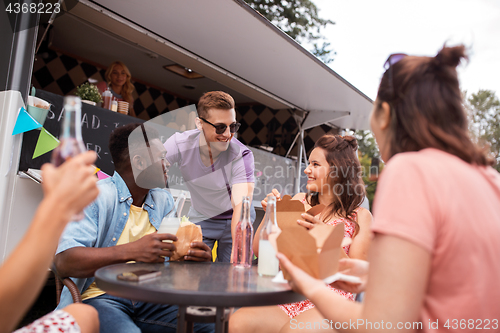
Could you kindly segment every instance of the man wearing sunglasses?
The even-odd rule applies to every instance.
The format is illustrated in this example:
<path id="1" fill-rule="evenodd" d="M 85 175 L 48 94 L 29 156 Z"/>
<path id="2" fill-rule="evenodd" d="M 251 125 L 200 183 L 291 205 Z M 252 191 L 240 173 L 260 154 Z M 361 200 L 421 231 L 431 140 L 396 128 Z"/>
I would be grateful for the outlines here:
<path id="1" fill-rule="evenodd" d="M 236 120 L 235 104 L 233 98 L 227 93 L 220 91 L 212 91 L 204 94 L 200 99 L 197 106 L 198 116 L 195 121 L 196 129 L 176 133 L 167 140 L 164 145 L 167 151 L 167 159 L 170 164 L 177 163 L 191 195 L 191 208 L 188 214 L 191 221 L 199 224 L 202 229 L 204 243 L 213 248 L 215 241 L 218 241 L 217 255 L 218 261 L 229 262 L 231 258 L 232 242 L 236 225 L 240 217 L 242 196 L 252 196 L 254 187 L 254 158 L 252 152 L 244 145 L 234 137 L 240 125 Z M 255 209 L 251 208 L 252 222 L 255 218 Z"/>

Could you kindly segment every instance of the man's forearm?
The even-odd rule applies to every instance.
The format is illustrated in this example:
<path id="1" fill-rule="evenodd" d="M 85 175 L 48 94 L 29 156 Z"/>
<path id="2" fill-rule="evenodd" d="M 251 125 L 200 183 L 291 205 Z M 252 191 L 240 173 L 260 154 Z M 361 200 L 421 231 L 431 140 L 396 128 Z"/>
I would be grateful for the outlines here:
<path id="1" fill-rule="evenodd" d="M 97 248 L 75 247 L 62 252 L 56 255 L 55 262 L 58 273 L 61 277 L 71 277 L 82 278 L 93 277 L 96 270 L 102 267 L 113 264 L 129 261 L 125 251 L 123 251 L 123 246 L 111 246 L 113 247 Z"/>
<path id="2" fill-rule="evenodd" d="M 239 204 L 233 209 L 233 213 L 231 223 L 231 233 L 233 242 L 234 244 L 236 226 L 237 226 L 241 212 L 241 204 Z"/>

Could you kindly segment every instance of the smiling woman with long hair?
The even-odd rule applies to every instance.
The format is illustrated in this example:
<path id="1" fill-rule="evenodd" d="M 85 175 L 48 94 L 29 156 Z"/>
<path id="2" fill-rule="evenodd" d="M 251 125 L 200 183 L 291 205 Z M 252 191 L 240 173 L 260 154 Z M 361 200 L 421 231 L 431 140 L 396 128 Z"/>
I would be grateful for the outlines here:
<path id="1" fill-rule="evenodd" d="M 358 145 L 356 140 L 353 136 L 324 135 L 316 143 L 309 157 L 309 164 L 304 171 L 308 178 L 306 187 L 308 192 L 296 194 L 292 199 L 299 200 L 304 204 L 306 211 L 312 207 L 321 204 L 325 206 L 322 212 L 316 216 L 305 214 L 297 223 L 308 229 L 312 228 L 317 224 L 337 225 L 344 222 L 344 238 L 352 239 L 352 244 L 343 247 L 343 257 L 366 260 L 370 239 L 370 225 L 372 218 L 370 212 L 360 206 L 365 197 L 365 188 L 361 176 L 361 166 L 356 154 Z M 279 332 L 290 326 L 290 319 L 299 322 L 319 322 L 324 319 L 309 299 L 304 301 L 276 306 L 248 308 L 239 309 L 230 319 L 229 328 L 231 332 Z M 337 289 L 330 288 L 344 298 L 354 302 L 354 294 Z M 258 254 L 258 247 L 261 224 L 256 232 L 253 244 L 254 253 Z M 280 198 L 280 193 L 274 189 L 272 194 Z M 264 200 L 262 206 L 267 206 Z"/>
<path id="2" fill-rule="evenodd" d="M 108 87 L 113 96 L 113 99 L 119 101 L 125 101 L 129 103 L 129 115 L 136 117 L 133 109 L 133 105 L 134 101 L 132 95 L 135 88 L 131 81 L 131 73 L 127 66 L 123 62 L 119 61 L 113 61 L 107 69 L 104 75 L 106 82 L 100 82 L 96 85 L 101 93 L 102 94 Z"/>

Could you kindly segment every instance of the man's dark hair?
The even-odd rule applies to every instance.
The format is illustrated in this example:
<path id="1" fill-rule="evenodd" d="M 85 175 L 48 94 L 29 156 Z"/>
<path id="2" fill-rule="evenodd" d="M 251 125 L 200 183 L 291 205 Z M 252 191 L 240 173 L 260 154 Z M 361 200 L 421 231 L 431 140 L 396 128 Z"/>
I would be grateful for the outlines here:
<path id="1" fill-rule="evenodd" d="M 145 140 L 159 139 L 160 137 L 158 133 L 155 129 L 139 123 L 132 123 L 120 127 L 116 129 L 111 133 L 108 146 L 115 168 L 115 170 L 119 171 L 125 168 L 130 165 L 129 142 L 129 137 L 132 132 L 138 127 L 142 125 L 144 130 L 143 133 L 147 135 Z"/>

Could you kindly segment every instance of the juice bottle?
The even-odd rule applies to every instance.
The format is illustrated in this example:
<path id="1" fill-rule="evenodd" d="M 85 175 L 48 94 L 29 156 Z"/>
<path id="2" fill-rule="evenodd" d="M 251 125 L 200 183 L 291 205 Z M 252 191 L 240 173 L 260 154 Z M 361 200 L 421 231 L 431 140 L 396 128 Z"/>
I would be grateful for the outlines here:
<path id="1" fill-rule="evenodd" d="M 260 233 L 259 242 L 258 272 L 261 277 L 262 275 L 275 276 L 279 271 L 279 262 L 276 256 L 276 252 L 269 240 L 269 236 L 273 233 L 277 233 L 278 229 L 276 218 L 276 197 L 272 195 L 268 196 L 266 213 Z"/>
<path id="2" fill-rule="evenodd" d="M 53 150 L 51 162 L 56 166 L 60 165 L 70 158 L 86 151 L 86 150 L 81 133 L 81 101 L 79 97 L 75 96 L 66 96 L 64 99 L 63 117 L 60 136 L 60 145 Z M 72 218 L 74 220 L 81 220 L 83 217 L 83 212 L 81 212 Z"/>
<path id="3" fill-rule="evenodd" d="M 253 256 L 252 244 L 253 238 L 253 227 L 250 218 L 250 197 L 244 196 L 242 202 L 241 217 L 236 227 L 235 233 L 235 237 L 233 245 L 233 256 L 232 254 L 233 261 L 233 265 L 238 268 L 247 268 L 251 267 Z"/>

